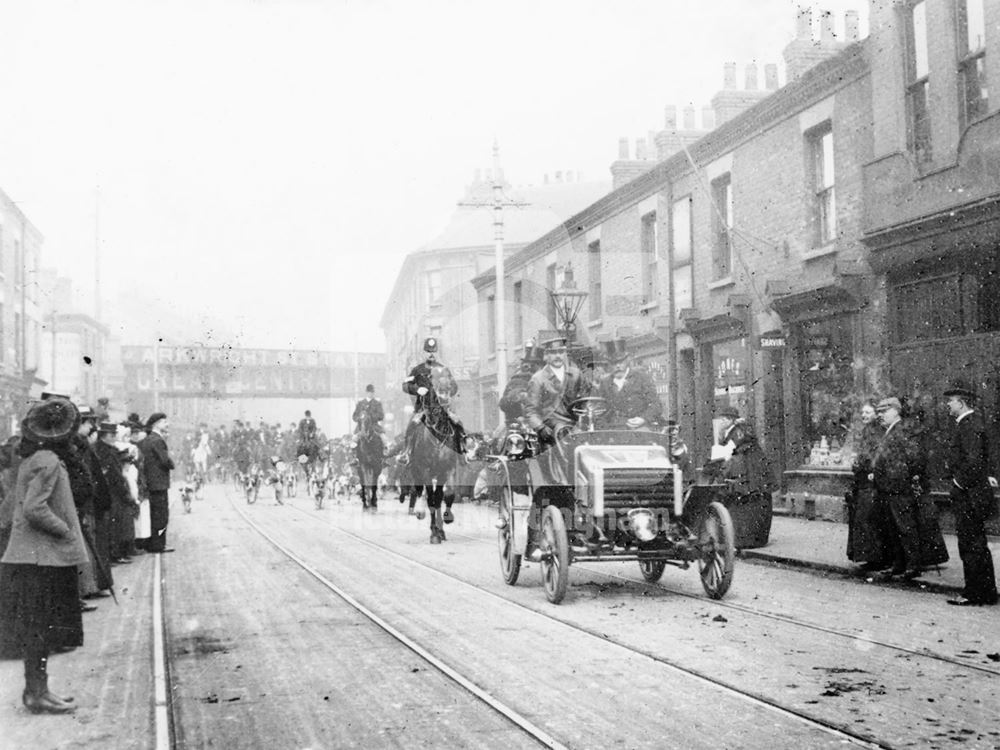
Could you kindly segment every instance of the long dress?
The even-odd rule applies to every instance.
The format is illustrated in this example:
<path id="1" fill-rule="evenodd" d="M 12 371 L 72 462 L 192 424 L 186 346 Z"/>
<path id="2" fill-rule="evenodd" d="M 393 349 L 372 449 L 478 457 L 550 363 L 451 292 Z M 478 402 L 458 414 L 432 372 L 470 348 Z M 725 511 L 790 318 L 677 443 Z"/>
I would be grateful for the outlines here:
<path id="1" fill-rule="evenodd" d="M 855 460 L 852 466 L 853 478 L 852 486 L 847 498 L 849 529 L 848 533 L 847 558 L 855 563 L 867 563 L 869 567 L 878 567 L 892 563 L 891 534 L 891 522 L 886 505 L 877 501 L 873 484 L 869 477 L 872 471 L 872 457 L 883 432 L 877 425 L 870 424 L 862 427 L 858 441 Z"/>

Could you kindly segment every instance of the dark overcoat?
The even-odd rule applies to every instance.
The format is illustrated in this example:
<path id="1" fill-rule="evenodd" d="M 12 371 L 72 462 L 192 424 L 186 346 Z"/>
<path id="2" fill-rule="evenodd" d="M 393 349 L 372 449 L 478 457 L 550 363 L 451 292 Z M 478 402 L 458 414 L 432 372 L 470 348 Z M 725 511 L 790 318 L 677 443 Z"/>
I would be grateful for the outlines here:
<path id="1" fill-rule="evenodd" d="M 174 463 L 170 457 L 167 445 L 162 436 L 155 432 L 150 432 L 139 445 L 142 453 L 147 491 L 155 492 L 168 490 L 170 486 L 170 472 L 175 468 Z"/>

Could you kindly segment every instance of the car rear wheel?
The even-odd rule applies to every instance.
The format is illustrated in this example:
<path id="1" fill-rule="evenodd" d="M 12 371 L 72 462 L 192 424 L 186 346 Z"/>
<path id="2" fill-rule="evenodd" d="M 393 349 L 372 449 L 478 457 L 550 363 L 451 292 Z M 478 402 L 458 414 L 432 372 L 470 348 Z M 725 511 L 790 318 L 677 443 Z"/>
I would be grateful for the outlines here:
<path id="1" fill-rule="evenodd" d="M 698 561 L 698 565 L 703 587 L 710 598 L 721 599 L 729 589 L 733 577 L 735 556 L 734 527 L 728 510 L 720 502 L 712 502 L 706 510 L 701 522 L 698 536 L 702 554 Z"/>
<path id="2" fill-rule="evenodd" d="M 539 543 L 543 556 L 540 564 L 543 583 L 548 601 L 554 604 L 560 603 L 564 597 L 568 587 L 569 571 L 569 545 L 566 527 L 560 509 L 553 505 L 547 505 L 543 511 Z"/>

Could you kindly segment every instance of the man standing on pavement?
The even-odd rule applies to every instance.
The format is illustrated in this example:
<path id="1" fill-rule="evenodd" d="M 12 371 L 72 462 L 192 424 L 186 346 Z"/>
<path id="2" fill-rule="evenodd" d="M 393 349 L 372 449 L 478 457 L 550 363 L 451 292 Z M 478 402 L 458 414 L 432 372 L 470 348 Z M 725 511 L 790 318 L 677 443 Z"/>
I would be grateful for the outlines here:
<path id="1" fill-rule="evenodd" d="M 894 563 L 889 575 L 899 576 L 906 580 L 911 580 L 920 576 L 920 545 L 916 514 L 916 499 L 914 493 L 914 472 L 919 460 L 918 447 L 906 433 L 901 418 L 901 403 L 897 397 L 888 397 L 879 401 L 876 410 L 886 430 L 872 458 L 872 472 L 870 476 L 873 482 L 878 500 L 887 507 L 896 530 Z"/>
<path id="2" fill-rule="evenodd" d="M 944 392 L 949 410 L 956 422 L 951 438 L 947 465 L 951 476 L 950 495 L 957 533 L 959 551 L 964 571 L 965 586 L 961 598 L 948 600 L 948 605 L 963 606 L 994 605 L 998 600 L 993 561 L 987 542 L 984 523 L 993 511 L 994 499 L 988 476 L 989 444 L 984 418 L 972 409 L 976 395 L 969 386 L 961 381 L 956 381 Z"/>
<path id="3" fill-rule="evenodd" d="M 140 445 L 144 463 L 147 491 L 149 496 L 151 532 L 149 547 L 149 552 L 162 553 L 175 551 L 166 546 L 166 531 L 169 519 L 168 506 L 168 490 L 170 486 L 170 473 L 175 467 L 168 450 L 164 437 L 164 433 L 168 427 L 167 415 L 161 412 L 156 412 L 149 417 L 146 424 L 147 435 Z"/>

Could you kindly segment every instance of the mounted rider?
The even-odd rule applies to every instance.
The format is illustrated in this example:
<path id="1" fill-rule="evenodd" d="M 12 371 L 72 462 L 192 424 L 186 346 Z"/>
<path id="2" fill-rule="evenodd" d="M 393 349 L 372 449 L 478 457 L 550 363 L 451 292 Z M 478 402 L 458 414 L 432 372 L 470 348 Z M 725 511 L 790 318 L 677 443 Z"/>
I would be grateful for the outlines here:
<path id="1" fill-rule="evenodd" d="M 412 451 L 416 425 L 425 420 L 428 395 L 435 391 L 435 378 L 447 383 L 446 390 L 436 395 L 449 399 L 457 395 L 458 387 L 448 367 L 437 360 L 438 340 L 434 337 L 428 337 L 424 342 L 423 349 L 426 354 L 425 360 L 412 368 L 408 376 L 403 382 L 403 391 L 415 397 L 414 414 L 407 426 L 404 439 L 405 449 L 397 460 L 401 464 L 407 464 Z M 461 451 L 464 441 L 464 429 L 459 419 L 451 410 L 447 408 L 447 414 L 455 426 L 457 443 Z"/>
<path id="2" fill-rule="evenodd" d="M 299 421 L 297 433 L 298 443 L 296 451 L 297 455 L 305 455 L 311 459 L 315 458 L 318 453 L 319 447 L 317 423 L 311 414 L 311 410 L 305 410 L 303 419 Z"/>
<path id="3" fill-rule="evenodd" d="M 362 420 L 366 418 L 369 428 L 379 433 L 383 432 L 382 422 L 385 416 L 382 402 L 374 397 L 375 389 L 374 384 L 368 384 L 365 389 L 366 393 L 365 397 L 357 402 L 352 418 L 356 425 L 353 433 L 358 434 L 361 430 Z"/>
<path id="4" fill-rule="evenodd" d="M 632 359 L 624 339 L 603 342 L 607 357 L 611 365 L 611 372 L 604 376 L 598 386 L 597 395 L 605 399 L 606 410 L 600 419 L 602 427 L 638 430 L 649 430 L 659 425 L 663 418 L 662 404 L 652 378 L 647 371 L 632 364 Z"/>

